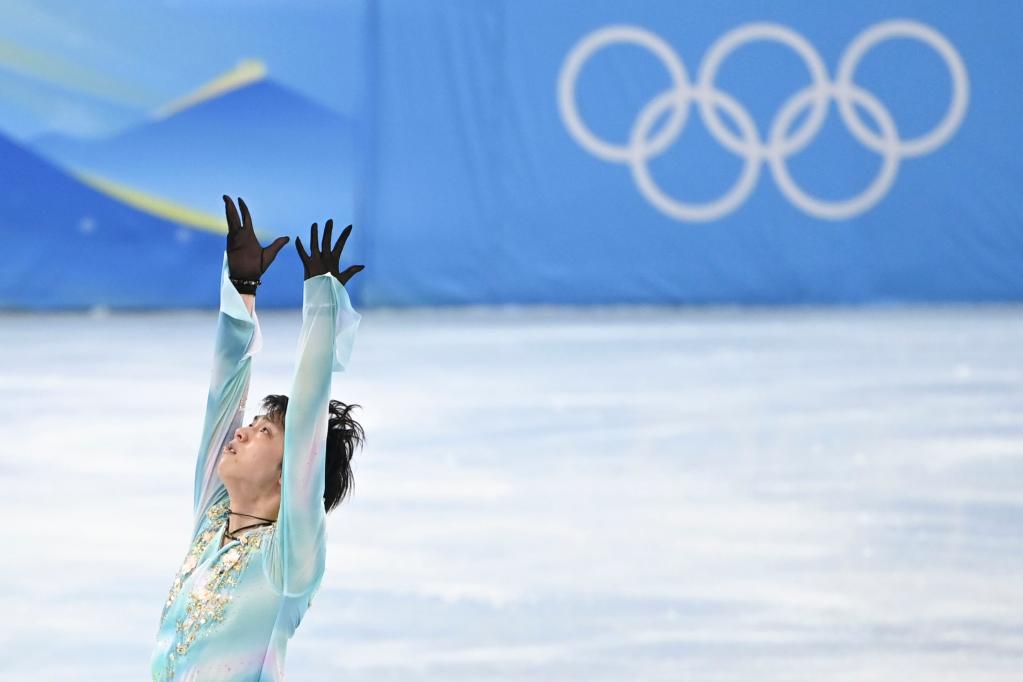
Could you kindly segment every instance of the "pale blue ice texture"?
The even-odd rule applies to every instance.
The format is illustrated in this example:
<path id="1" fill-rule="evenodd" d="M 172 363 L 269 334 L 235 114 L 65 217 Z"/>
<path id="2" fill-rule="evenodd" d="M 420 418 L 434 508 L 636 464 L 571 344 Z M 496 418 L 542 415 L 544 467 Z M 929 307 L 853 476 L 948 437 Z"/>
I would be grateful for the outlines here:
<path id="1" fill-rule="evenodd" d="M 370 310 L 365 312 L 349 371 L 335 375 L 333 397 L 359 403 L 369 442 L 356 456 L 354 495 L 328 518 L 329 547 L 323 587 L 288 649 L 288 679 L 364 681 L 520 681 L 1020 680 L 1023 666 L 1023 307 L 912 309 L 466 309 Z M 2 390 L 0 679 L 142 681 L 168 586 L 187 548 L 194 462 L 210 370 L 216 311 L 0 316 L 0 386 Z M 254 363 L 250 415 L 260 395 L 288 390 L 300 322 L 299 311 L 260 311 L 265 347 Z"/>

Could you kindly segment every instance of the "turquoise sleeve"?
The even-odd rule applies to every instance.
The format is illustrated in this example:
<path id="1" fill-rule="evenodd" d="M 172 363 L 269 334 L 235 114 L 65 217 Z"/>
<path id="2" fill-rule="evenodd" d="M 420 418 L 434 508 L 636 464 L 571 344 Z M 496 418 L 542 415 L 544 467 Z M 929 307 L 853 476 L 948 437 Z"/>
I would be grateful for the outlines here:
<path id="1" fill-rule="evenodd" d="M 347 292 L 337 279 L 328 273 L 305 280 L 303 296 L 303 321 L 297 349 L 297 362 L 285 418 L 284 450 L 281 483 L 281 501 L 277 525 L 264 568 L 273 587 L 286 596 L 299 596 L 319 586 L 325 567 L 325 539 L 326 516 L 323 500 L 325 485 L 326 440 L 332 373 L 344 370 L 348 364 L 361 315 L 353 309 Z"/>
<path id="2" fill-rule="evenodd" d="M 193 509 L 193 532 L 202 523 L 206 508 L 223 493 L 223 484 L 217 472 L 217 468 L 224 446 L 241 424 L 243 419 L 251 372 L 252 357 L 263 345 L 257 316 L 249 313 L 241 296 L 229 280 L 227 255 L 225 251 L 222 265 L 220 295 L 220 305 L 215 344 L 214 359 L 201 439 L 195 470 Z"/>

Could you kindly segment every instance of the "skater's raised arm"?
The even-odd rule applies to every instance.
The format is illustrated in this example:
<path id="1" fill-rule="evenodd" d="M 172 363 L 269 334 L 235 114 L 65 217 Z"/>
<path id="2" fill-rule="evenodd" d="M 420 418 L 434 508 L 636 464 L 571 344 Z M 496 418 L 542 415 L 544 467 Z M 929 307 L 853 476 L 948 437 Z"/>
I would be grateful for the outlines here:
<path id="1" fill-rule="evenodd" d="M 271 582 L 277 590 L 289 596 L 301 595 L 318 585 L 324 570 L 326 512 L 324 502 L 327 424 L 332 372 L 344 370 L 348 363 L 361 316 L 352 307 L 344 284 L 364 267 L 356 264 L 339 273 L 340 254 L 353 226 L 348 225 L 331 250 L 332 220 L 327 220 L 322 245 L 318 244 L 317 224 L 311 226 L 311 254 L 306 253 L 299 238 L 296 247 L 304 263 L 303 320 L 298 346 L 298 359 L 285 418 L 280 507 L 272 552 L 267 568 Z"/>
<path id="2" fill-rule="evenodd" d="M 201 440 L 195 469 L 193 519 L 194 524 L 199 522 L 202 514 L 223 484 L 217 473 L 217 466 L 224 446 L 241 424 L 250 377 L 252 356 L 261 348 L 261 335 L 255 311 L 255 293 L 261 277 L 290 238 L 281 236 L 265 249 L 260 245 L 255 235 L 250 214 L 243 200 L 238 200 L 245 221 L 240 220 L 233 202 L 225 194 L 224 198 L 228 229 L 226 250 L 222 261 L 219 310 L 213 364 Z"/>

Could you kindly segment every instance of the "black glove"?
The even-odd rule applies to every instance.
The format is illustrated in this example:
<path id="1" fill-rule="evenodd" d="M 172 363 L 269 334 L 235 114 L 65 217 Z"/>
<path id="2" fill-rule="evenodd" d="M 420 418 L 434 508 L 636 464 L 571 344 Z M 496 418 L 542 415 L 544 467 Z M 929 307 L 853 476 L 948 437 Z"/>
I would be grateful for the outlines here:
<path id="1" fill-rule="evenodd" d="M 228 226 L 227 241 L 227 254 L 230 277 L 237 291 L 241 294 L 255 295 L 260 278 L 267 270 L 280 250 L 291 238 L 286 236 L 280 237 L 264 249 L 260 244 L 255 235 L 251 218 L 246 205 L 242 199 L 238 199 L 244 221 L 239 220 L 238 213 L 231 199 L 224 194 L 225 208 Z"/>
<path id="2" fill-rule="evenodd" d="M 302 244 L 300 237 L 296 237 L 296 248 L 303 263 L 305 271 L 304 279 L 307 280 L 315 276 L 330 273 L 344 285 L 357 273 L 364 269 L 364 265 L 354 265 L 349 267 L 343 272 L 339 272 L 339 262 L 342 251 L 353 226 L 349 225 L 345 228 L 333 250 L 330 247 L 333 220 L 329 218 L 325 225 L 322 247 L 319 243 L 317 222 L 311 225 L 311 241 L 312 255 L 307 254 Z"/>

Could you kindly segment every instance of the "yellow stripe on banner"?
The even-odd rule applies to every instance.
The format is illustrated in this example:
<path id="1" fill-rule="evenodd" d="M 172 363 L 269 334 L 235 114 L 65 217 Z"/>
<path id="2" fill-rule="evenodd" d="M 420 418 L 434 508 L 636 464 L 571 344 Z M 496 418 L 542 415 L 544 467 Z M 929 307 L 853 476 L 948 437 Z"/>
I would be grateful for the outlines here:
<path id="1" fill-rule="evenodd" d="M 75 172 L 71 171 L 74 177 L 94 189 L 123 203 L 148 214 L 176 223 L 186 227 L 223 235 L 227 232 L 226 219 L 225 215 L 215 216 L 160 197 L 96 175 Z M 257 238 L 264 239 L 275 231 L 263 227 L 256 230 Z"/>
<path id="2" fill-rule="evenodd" d="M 163 120 L 195 105 L 222 95 L 231 90 L 237 89 L 265 78 L 267 74 L 267 66 L 259 59 L 243 59 L 230 71 L 204 84 L 192 92 L 158 109 L 154 114 L 155 120 Z"/>
<path id="3" fill-rule="evenodd" d="M 195 210 L 168 200 L 95 175 L 72 172 L 75 177 L 89 186 L 132 207 L 155 216 L 193 228 L 226 235 L 226 220 L 224 216 L 216 217 L 207 213 Z"/>

